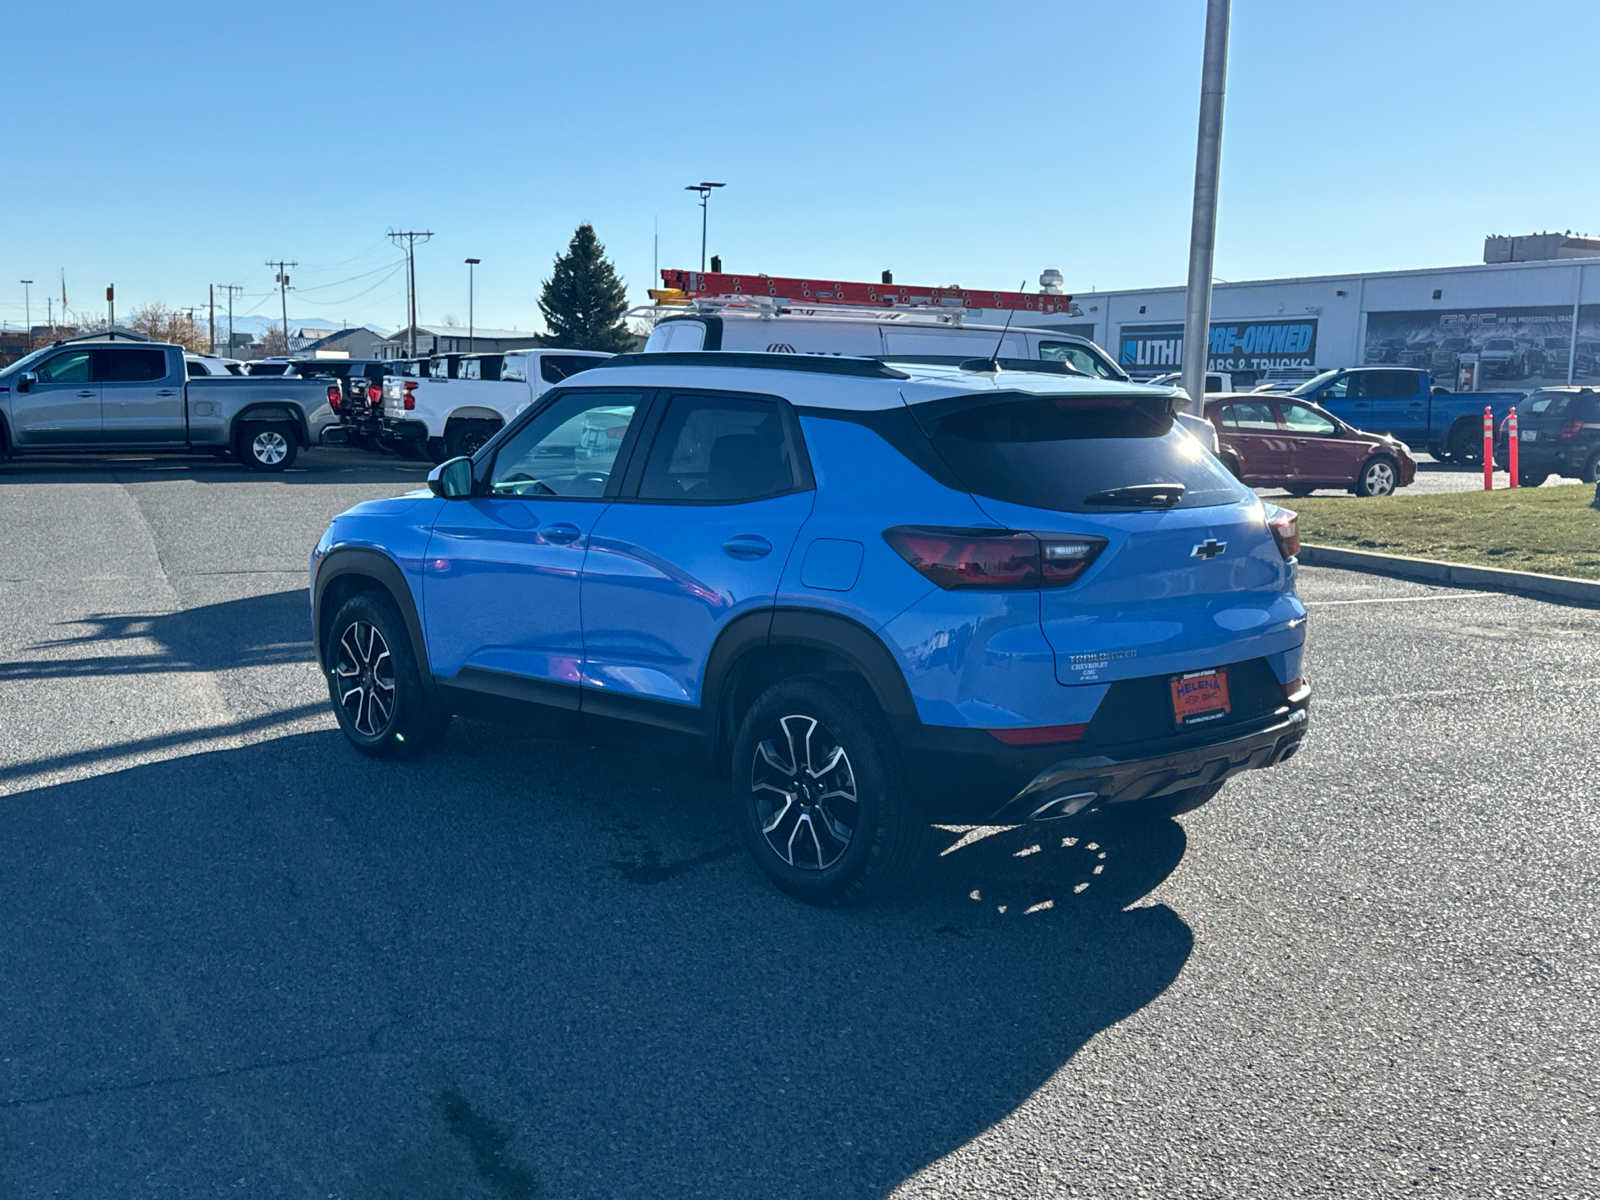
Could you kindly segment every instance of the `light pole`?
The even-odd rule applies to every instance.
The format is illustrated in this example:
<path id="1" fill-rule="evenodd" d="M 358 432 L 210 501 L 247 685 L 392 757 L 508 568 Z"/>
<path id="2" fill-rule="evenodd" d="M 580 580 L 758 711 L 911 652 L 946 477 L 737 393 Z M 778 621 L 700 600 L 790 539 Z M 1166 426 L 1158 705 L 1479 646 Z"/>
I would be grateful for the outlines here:
<path id="1" fill-rule="evenodd" d="M 1204 386 L 1208 360 L 1212 276 L 1217 207 L 1217 194 L 1229 24 L 1230 0 L 1208 0 L 1204 39 L 1201 90 L 1182 359 L 1181 383 L 1190 396 L 1190 412 L 1203 416 L 1205 404 Z"/>
<path id="2" fill-rule="evenodd" d="M 34 281 L 26 279 L 19 282 L 24 286 L 25 302 L 25 322 L 28 341 L 31 343 L 31 304 L 29 296 L 29 289 Z"/>
<path id="3" fill-rule="evenodd" d="M 469 267 L 469 353 L 475 349 L 474 342 L 474 291 L 475 267 L 482 261 L 477 257 L 468 257 L 464 261 Z"/>
<path id="4" fill-rule="evenodd" d="M 712 190 L 726 186 L 723 182 L 702 181 L 694 185 L 686 185 L 684 189 L 698 193 L 700 198 L 699 204 L 702 209 L 702 241 L 700 261 L 700 270 L 703 275 L 706 266 L 707 220 L 708 197 Z"/>

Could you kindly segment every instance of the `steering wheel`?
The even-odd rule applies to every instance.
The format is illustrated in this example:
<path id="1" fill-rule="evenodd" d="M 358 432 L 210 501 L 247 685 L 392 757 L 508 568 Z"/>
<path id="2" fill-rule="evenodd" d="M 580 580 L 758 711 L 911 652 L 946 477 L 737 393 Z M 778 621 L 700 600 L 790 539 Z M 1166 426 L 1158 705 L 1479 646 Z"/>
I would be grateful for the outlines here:
<path id="1" fill-rule="evenodd" d="M 609 480 L 609 474 L 600 472 L 583 472 L 574 477 L 574 483 L 595 483 L 603 490 Z"/>
<path id="2" fill-rule="evenodd" d="M 498 482 L 502 485 L 514 485 L 514 492 L 518 495 L 525 494 L 523 485 L 529 485 L 535 494 L 556 495 L 555 490 L 541 480 L 535 479 L 523 472 L 514 472 Z"/>

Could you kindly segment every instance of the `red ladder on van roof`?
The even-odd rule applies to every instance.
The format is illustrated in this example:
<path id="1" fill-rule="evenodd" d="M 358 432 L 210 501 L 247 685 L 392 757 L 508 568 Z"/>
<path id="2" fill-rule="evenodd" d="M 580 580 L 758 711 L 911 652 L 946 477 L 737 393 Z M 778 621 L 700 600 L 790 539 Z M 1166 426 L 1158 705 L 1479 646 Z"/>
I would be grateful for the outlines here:
<path id="1" fill-rule="evenodd" d="M 933 287 L 770 276 L 762 274 L 709 273 L 667 268 L 661 270 L 663 288 L 680 292 L 684 299 L 738 296 L 774 299 L 797 305 L 846 305 L 880 307 L 915 306 L 1012 310 L 1045 313 L 1073 313 L 1072 297 L 1066 294 L 966 289 L 959 287 Z"/>

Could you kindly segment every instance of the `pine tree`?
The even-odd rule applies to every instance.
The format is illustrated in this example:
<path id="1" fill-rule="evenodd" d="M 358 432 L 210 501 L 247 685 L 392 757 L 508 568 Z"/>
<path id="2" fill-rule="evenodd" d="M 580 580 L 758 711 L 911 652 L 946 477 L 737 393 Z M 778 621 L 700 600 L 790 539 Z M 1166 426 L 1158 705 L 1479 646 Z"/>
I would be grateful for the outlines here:
<path id="1" fill-rule="evenodd" d="M 544 281 L 539 306 L 547 324 L 552 344 L 567 348 L 619 352 L 631 350 L 634 340 L 621 317 L 627 308 L 625 285 L 606 256 L 592 226 L 586 223 L 577 227 L 566 253 L 555 258 L 552 277 Z"/>

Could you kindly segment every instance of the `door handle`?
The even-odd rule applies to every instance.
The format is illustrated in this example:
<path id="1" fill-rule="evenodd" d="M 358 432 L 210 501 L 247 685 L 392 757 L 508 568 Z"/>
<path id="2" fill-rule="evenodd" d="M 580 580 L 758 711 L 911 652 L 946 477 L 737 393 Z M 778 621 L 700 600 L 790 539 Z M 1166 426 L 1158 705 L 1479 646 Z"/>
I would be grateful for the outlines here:
<path id="1" fill-rule="evenodd" d="M 751 560 L 764 557 L 772 551 L 772 544 L 762 536 L 753 534 L 736 535 L 725 541 L 722 548 L 731 557 L 738 559 Z"/>
<path id="2" fill-rule="evenodd" d="M 541 533 L 542 540 L 550 544 L 561 545 L 568 545 L 577 541 L 581 535 L 580 529 L 573 524 L 563 522 L 545 526 Z"/>
<path id="3" fill-rule="evenodd" d="M 77 394 L 78 397 L 83 398 L 90 398 L 98 394 L 95 390 L 80 390 Z"/>
<path id="4" fill-rule="evenodd" d="M 159 397 L 170 397 L 176 395 L 176 391 L 169 389 L 158 390 L 156 394 Z"/>

